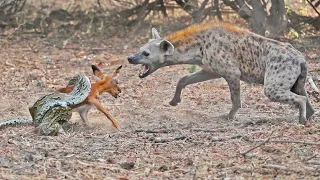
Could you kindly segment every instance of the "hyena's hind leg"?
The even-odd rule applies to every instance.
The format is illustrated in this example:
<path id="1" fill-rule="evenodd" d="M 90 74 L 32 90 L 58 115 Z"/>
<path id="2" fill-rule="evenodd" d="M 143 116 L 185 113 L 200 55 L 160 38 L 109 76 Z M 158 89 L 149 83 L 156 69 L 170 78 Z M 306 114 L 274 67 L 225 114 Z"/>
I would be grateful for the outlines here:
<path id="1" fill-rule="evenodd" d="M 175 93 L 173 98 L 169 103 L 170 105 L 175 106 L 179 103 L 181 102 L 181 97 L 182 89 L 186 87 L 187 85 L 205 81 L 212 79 L 221 78 L 221 76 L 211 71 L 209 71 L 202 69 L 202 70 L 195 72 L 189 75 L 187 75 L 181 78 L 178 82 Z"/>
<path id="2" fill-rule="evenodd" d="M 301 69 L 299 66 L 295 67 L 293 66 L 289 66 L 285 64 L 279 65 L 281 64 L 275 64 L 275 68 L 277 65 L 277 70 L 271 66 L 272 67 L 267 67 L 264 84 L 264 92 L 267 97 L 271 100 L 276 102 L 280 102 L 290 104 L 294 104 L 299 106 L 299 124 L 307 124 L 307 108 L 308 98 L 303 95 L 298 95 L 305 93 L 304 87 L 300 88 L 305 80 L 306 76 L 307 75 L 301 74 Z M 297 85 L 296 91 L 300 90 L 299 94 L 293 93 L 290 89 L 295 85 Z M 289 70 L 286 68 L 291 67 Z M 308 113 L 311 113 L 310 109 Z"/>
<path id="3" fill-rule="evenodd" d="M 307 76 L 307 70 L 305 62 L 304 64 L 301 64 L 301 73 L 297 80 L 291 89 L 291 91 L 299 95 L 305 96 L 307 98 L 306 107 L 306 116 L 307 120 L 313 115 L 315 111 L 312 106 L 308 98 L 307 92 L 306 92 L 305 88 L 305 84 Z"/>

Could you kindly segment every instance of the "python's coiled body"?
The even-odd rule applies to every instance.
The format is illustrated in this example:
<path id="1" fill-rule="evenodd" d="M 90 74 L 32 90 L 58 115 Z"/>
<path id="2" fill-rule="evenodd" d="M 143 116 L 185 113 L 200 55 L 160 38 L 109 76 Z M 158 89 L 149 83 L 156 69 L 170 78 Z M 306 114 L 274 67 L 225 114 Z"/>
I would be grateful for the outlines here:
<path id="1" fill-rule="evenodd" d="M 28 109 L 33 119 L 21 117 L 10 119 L 0 123 L 0 128 L 14 125 L 25 124 L 31 124 L 35 125 L 38 133 L 45 135 L 51 135 L 56 134 L 61 131 L 61 125 L 69 121 L 71 117 L 71 107 L 79 104 L 83 102 L 88 96 L 91 90 L 91 84 L 89 78 L 83 74 L 79 74 L 70 80 L 69 84 L 76 86 L 70 94 L 59 93 L 55 93 L 46 95 L 35 102 L 35 104 Z"/>

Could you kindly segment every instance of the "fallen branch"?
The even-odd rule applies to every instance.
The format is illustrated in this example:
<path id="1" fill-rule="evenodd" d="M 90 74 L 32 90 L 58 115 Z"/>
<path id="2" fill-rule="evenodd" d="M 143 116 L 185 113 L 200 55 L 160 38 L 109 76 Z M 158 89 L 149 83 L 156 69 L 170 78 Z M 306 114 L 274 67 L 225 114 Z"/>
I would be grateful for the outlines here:
<path id="1" fill-rule="evenodd" d="M 309 4 L 314 10 L 318 15 L 319 18 L 320 16 L 320 14 L 316 7 L 308 0 L 307 1 Z"/>
<path id="2" fill-rule="evenodd" d="M 26 22 L 25 20 L 24 23 L 18 25 L 18 27 L 16 28 L 11 32 L 10 33 L 6 38 L 6 40 L 14 33 L 22 26 L 23 26 L 27 23 Z"/>
<path id="3" fill-rule="evenodd" d="M 242 125 L 242 127 L 253 126 L 254 125 L 258 125 L 270 122 L 269 120 L 265 119 L 259 119 L 261 120 L 253 121 L 255 120 L 250 120 L 246 122 Z"/>
<path id="4" fill-rule="evenodd" d="M 315 160 L 311 160 L 307 162 L 308 164 L 319 165 L 320 165 L 320 161 Z"/>
<path id="5" fill-rule="evenodd" d="M 189 138 L 189 142 L 196 144 L 203 144 L 213 142 L 219 142 L 226 141 L 232 139 L 245 138 L 245 136 L 239 135 L 234 135 L 234 136 L 218 137 L 213 137 L 211 138 L 207 141 L 197 141 L 190 139 Z"/>
<path id="6" fill-rule="evenodd" d="M 104 51 L 112 49 L 108 47 L 104 48 L 98 48 L 100 47 L 94 48 L 89 48 L 75 47 L 59 47 L 57 46 L 55 47 L 61 50 L 64 49 L 76 50 L 80 50 L 93 51 Z"/>
<path id="7" fill-rule="evenodd" d="M 226 132 L 230 129 L 225 128 L 211 129 L 210 130 L 206 129 L 197 128 L 193 128 L 189 130 L 194 131 L 196 131 L 200 132 L 198 131 L 205 132 Z"/>
<path id="8" fill-rule="evenodd" d="M 265 164 L 267 165 L 263 165 L 262 168 L 268 168 L 277 170 L 290 171 L 298 173 L 306 173 L 304 172 L 308 170 L 311 171 L 316 171 L 318 170 L 314 168 L 302 169 L 293 169 L 285 166 L 270 164 Z"/>
<path id="9" fill-rule="evenodd" d="M 320 69 L 316 69 L 312 70 L 307 71 L 309 72 L 319 72 L 320 70 Z M 319 79 L 314 80 L 316 79 L 312 79 L 312 80 L 317 81 Z"/>
<path id="10" fill-rule="evenodd" d="M 285 166 L 270 164 L 268 164 L 266 165 L 261 166 L 264 168 L 269 168 L 279 170 L 290 171 L 294 171 L 295 172 L 298 170 L 290 169 L 289 168 Z"/>
<path id="11" fill-rule="evenodd" d="M 265 140 L 261 143 L 256 146 L 255 146 L 252 148 L 244 152 L 240 153 L 241 155 L 246 156 L 246 154 L 263 145 L 270 141 L 272 137 L 271 137 L 275 130 L 273 130 L 269 136 L 269 138 Z"/>
<path id="12" fill-rule="evenodd" d="M 317 157 L 319 155 L 316 154 L 304 160 L 306 162 L 312 159 Z"/>
<path id="13" fill-rule="evenodd" d="M 268 142 L 285 143 L 294 143 L 299 144 L 314 145 L 320 145 L 320 142 L 305 141 L 293 140 L 270 140 L 268 137 L 267 141 L 268 139 Z M 255 142 L 263 142 L 267 140 L 250 140 L 248 141 Z"/>
<path id="14" fill-rule="evenodd" d="M 219 137 L 213 137 L 209 139 L 214 142 L 215 141 L 225 141 L 231 139 L 235 139 L 242 138 L 245 136 L 239 135 L 235 135 L 233 136 Z"/>
<path id="15" fill-rule="evenodd" d="M 161 130 L 148 130 L 138 129 L 133 132 L 137 133 L 141 132 L 150 133 L 168 133 L 171 131 L 167 129 Z"/>
<path id="16" fill-rule="evenodd" d="M 160 137 L 154 137 L 150 138 L 150 140 L 156 143 L 162 143 L 174 141 L 179 140 L 183 140 L 187 138 L 186 136 L 180 136 L 176 137 L 166 137 L 168 138 Z"/>
<path id="17" fill-rule="evenodd" d="M 5 65 L 13 67 L 17 67 L 13 64 L 8 62 L 8 59 L 5 63 Z"/>

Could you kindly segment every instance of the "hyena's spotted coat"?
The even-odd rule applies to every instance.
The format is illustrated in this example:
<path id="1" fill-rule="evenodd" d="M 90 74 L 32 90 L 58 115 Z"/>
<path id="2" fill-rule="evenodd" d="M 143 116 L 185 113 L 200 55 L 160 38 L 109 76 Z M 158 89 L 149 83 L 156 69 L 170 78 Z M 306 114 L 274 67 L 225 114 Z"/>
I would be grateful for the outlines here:
<path id="1" fill-rule="evenodd" d="M 180 102 L 181 91 L 186 85 L 217 78 L 224 78 L 227 82 L 230 88 L 232 103 L 232 108 L 228 115 L 228 118 L 233 118 L 241 105 L 240 98 L 240 80 L 251 83 L 264 84 L 264 91 L 266 96 L 273 101 L 299 105 L 300 114 L 299 121 L 303 125 L 313 115 L 314 111 L 307 97 L 306 91 L 304 87 L 307 74 L 307 69 L 305 57 L 288 43 L 284 43 L 263 37 L 243 29 L 238 28 L 227 24 L 205 24 L 193 26 L 178 32 L 164 39 L 160 37 L 156 30 L 152 29 L 153 38 L 136 53 L 128 57 L 129 63 L 143 65 L 142 71 L 140 72 L 139 77 L 143 78 L 149 75 L 159 68 L 163 66 L 178 64 L 196 64 L 202 66 L 203 69 L 190 75 L 184 77 L 179 80 L 174 97 L 170 104 L 175 105 Z"/>

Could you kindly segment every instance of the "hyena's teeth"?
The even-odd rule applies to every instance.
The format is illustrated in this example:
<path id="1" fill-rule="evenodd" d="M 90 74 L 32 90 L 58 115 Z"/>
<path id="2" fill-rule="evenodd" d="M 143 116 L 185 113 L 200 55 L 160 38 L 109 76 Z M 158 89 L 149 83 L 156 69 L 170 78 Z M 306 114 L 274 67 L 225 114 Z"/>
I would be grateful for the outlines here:
<path id="1" fill-rule="evenodd" d="M 147 65 L 142 65 L 141 69 L 140 70 L 140 75 L 143 75 L 147 73 L 149 69 L 149 66 Z"/>

